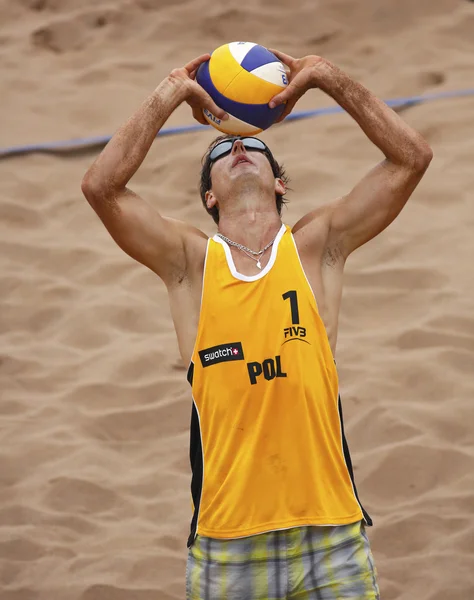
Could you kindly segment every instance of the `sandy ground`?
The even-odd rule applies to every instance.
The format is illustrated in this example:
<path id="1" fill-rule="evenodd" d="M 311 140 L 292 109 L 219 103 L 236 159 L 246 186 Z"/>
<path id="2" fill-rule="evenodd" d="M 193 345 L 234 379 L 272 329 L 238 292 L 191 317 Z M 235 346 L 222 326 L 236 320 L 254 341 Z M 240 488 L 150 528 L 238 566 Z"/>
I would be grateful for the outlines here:
<path id="1" fill-rule="evenodd" d="M 183 599 L 187 533 L 190 517 L 188 442 L 191 399 L 174 336 L 165 289 L 158 278 L 120 252 L 80 193 L 80 180 L 97 151 L 64 156 L 34 154 L 0 161 L 0 282 L 2 290 L 0 368 L 0 600 L 128 600 Z M 474 196 L 474 97 L 434 101 L 404 110 L 403 117 L 425 135 L 436 153 L 431 168 L 400 217 L 386 232 L 360 250 L 348 261 L 337 354 L 347 429 L 361 499 L 377 524 L 370 532 L 383 600 L 468 600 L 474 597 Z M 211 3 L 200 0 L 82 0 L 0 0 L 0 86 L 1 110 L 0 146 L 112 133 L 171 69 L 230 40 L 254 41 L 299 56 L 309 53 L 327 56 L 383 98 L 474 87 L 474 4 L 460 0 L 365 0 L 283 1 L 251 0 Z M 337 115 L 278 125 L 262 135 L 289 170 L 293 189 L 284 219 L 290 225 L 312 208 L 347 191 L 381 157 L 347 115 Z M 158 139 L 132 185 L 167 215 L 190 221 L 210 234 L 215 230 L 197 195 L 200 158 L 215 130 Z M 301 99 L 298 109 L 332 105 L 332 101 L 316 90 Z M 168 124 L 192 124 L 190 111 L 182 106 Z"/>

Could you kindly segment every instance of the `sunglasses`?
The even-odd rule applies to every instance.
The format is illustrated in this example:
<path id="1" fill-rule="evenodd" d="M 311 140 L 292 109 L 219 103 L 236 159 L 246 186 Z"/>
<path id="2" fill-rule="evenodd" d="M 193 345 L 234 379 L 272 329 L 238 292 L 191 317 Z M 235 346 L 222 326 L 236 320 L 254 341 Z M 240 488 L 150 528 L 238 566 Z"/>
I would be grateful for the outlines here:
<path id="1" fill-rule="evenodd" d="M 269 158 L 271 163 L 275 161 L 271 152 L 264 142 L 257 138 L 251 137 L 238 137 L 229 140 L 225 140 L 217 144 L 212 150 L 209 155 L 209 160 L 211 165 L 217 160 L 230 154 L 233 148 L 235 141 L 240 140 L 247 151 L 256 151 L 265 153 Z"/>

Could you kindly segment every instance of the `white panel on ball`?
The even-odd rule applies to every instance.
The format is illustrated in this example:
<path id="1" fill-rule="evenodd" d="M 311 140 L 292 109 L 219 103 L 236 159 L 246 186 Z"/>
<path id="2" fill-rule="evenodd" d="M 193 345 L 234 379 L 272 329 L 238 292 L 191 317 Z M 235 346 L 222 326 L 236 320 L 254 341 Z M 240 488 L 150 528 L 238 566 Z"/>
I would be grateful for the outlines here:
<path id="1" fill-rule="evenodd" d="M 270 83 L 281 86 L 287 85 L 288 84 L 286 71 L 282 63 L 278 62 L 274 62 L 272 63 L 268 63 L 252 70 L 251 73 L 264 80 Z"/>
<path id="2" fill-rule="evenodd" d="M 241 64 L 245 57 L 251 49 L 257 45 L 256 43 L 246 42 L 230 42 L 229 45 L 229 49 L 233 57 L 234 57 L 238 64 Z"/>

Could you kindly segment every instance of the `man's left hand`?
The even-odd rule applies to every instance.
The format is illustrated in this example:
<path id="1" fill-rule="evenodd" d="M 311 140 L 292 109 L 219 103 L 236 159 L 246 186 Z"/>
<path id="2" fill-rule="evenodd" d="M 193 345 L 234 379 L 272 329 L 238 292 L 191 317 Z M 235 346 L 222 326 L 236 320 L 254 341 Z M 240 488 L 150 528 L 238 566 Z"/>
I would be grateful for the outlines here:
<path id="1" fill-rule="evenodd" d="M 315 80 L 315 73 L 318 67 L 322 66 L 326 60 L 318 56 L 312 55 L 297 59 L 279 51 L 273 49 L 269 49 L 278 59 L 290 69 L 288 75 L 289 83 L 285 90 L 273 97 L 269 104 L 271 109 L 286 102 L 285 110 L 276 122 L 281 122 L 284 118 L 290 114 L 297 101 L 302 97 L 307 90 L 316 87 Z"/>

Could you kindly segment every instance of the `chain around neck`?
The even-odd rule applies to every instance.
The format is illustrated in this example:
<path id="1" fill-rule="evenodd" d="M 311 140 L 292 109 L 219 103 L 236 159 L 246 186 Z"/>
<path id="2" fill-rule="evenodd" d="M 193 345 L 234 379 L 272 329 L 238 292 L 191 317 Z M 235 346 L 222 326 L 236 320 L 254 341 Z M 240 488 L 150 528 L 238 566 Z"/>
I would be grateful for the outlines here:
<path id="1" fill-rule="evenodd" d="M 224 240 L 229 244 L 241 250 L 254 256 L 261 256 L 274 242 L 279 233 L 278 231 L 274 238 L 262 249 L 258 251 L 254 251 L 247 247 L 232 240 L 220 233 L 217 233 L 217 236 Z"/>

